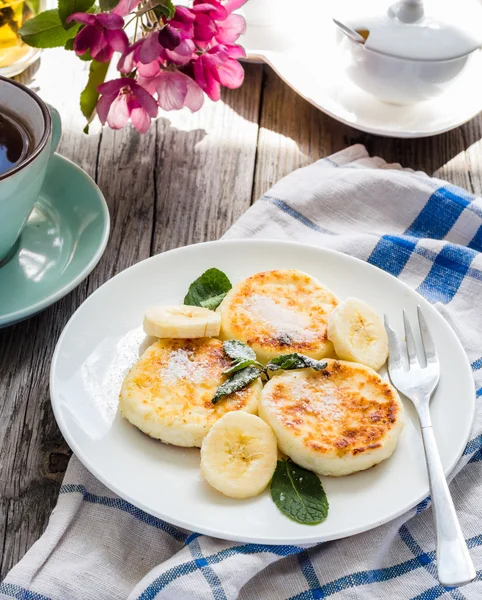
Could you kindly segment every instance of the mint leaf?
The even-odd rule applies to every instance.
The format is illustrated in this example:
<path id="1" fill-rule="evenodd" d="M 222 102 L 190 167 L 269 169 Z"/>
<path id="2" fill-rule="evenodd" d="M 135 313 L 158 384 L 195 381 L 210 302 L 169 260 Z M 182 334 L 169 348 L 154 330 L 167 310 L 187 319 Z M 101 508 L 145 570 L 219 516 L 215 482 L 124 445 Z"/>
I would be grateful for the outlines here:
<path id="1" fill-rule="evenodd" d="M 282 460 L 278 462 L 271 483 L 271 496 L 279 510 L 293 520 L 301 524 L 314 525 L 324 521 L 328 515 L 329 503 L 321 482 L 318 476 L 294 463 Z"/>
<path id="2" fill-rule="evenodd" d="M 30 46 L 40 48 L 50 48 L 64 46 L 68 40 L 75 36 L 81 24 L 75 24 L 72 28 L 67 31 L 63 28 L 57 9 L 52 9 L 43 12 L 32 18 L 26 21 L 19 31 L 19 33 L 24 43 Z"/>
<path id="3" fill-rule="evenodd" d="M 249 346 L 242 342 L 237 340 L 230 340 L 223 342 L 224 352 L 232 359 L 231 367 L 222 374 L 231 375 L 249 366 L 256 366 L 264 373 L 264 366 L 258 362 L 257 362 L 255 353 Z"/>
<path id="4" fill-rule="evenodd" d="M 291 353 L 293 354 L 282 355 L 275 358 L 270 361 L 266 368 L 271 371 L 275 371 L 280 369 L 287 370 L 301 369 L 310 367 L 318 371 L 326 368 L 327 364 L 325 361 L 319 361 L 298 353 Z"/>
<path id="5" fill-rule="evenodd" d="M 239 391 L 247 386 L 261 375 L 261 371 L 255 367 L 251 366 L 238 371 L 230 378 L 225 381 L 217 390 L 211 402 L 215 404 L 224 397 L 235 392 Z"/>
<path id="6" fill-rule="evenodd" d="M 73 21 L 67 24 L 66 19 L 71 15 L 78 12 L 87 12 L 89 8 L 93 6 L 95 0 L 58 0 L 58 11 L 60 19 L 64 29 L 69 30 L 77 24 Z"/>
<path id="7" fill-rule="evenodd" d="M 81 94 L 80 99 L 80 105 L 82 113 L 86 118 L 89 124 L 94 115 L 97 102 L 99 95 L 97 88 L 100 84 L 104 82 L 107 71 L 110 63 L 101 63 L 93 60 L 90 66 L 88 82 Z M 88 123 L 87 126 L 87 131 L 84 132 L 88 134 Z"/>
<path id="8" fill-rule="evenodd" d="M 234 361 L 229 369 L 223 372 L 224 375 L 228 375 L 229 376 L 249 366 L 254 366 L 255 362 L 256 361 L 250 360 L 246 360 L 242 361 Z"/>
<path id="9" fill-rule="evenodd" d="M 240 341 L 236 340 L 229 340 L 222 343 L 224 351 L 231 359 L 236 361 L 243 360 L 256 360 L 256 355 L 254 351 L 246 344 Z"/>
<path id="10" fill-rule="evenodd" d="M 227 276 L 221 271 L 216 268 L 211 268 L 206 271 L 190 285 L 188 292 L 184 300 L 185 305 L 199 306 L 214 310 L 217 308 L 232 286 Z"/>
<path id="11" fill-rule="evenodd" d="M 108 11 L 112 10 L 118 5 L 120 0 L 99 0 L 99 4 L 101 11 Z"/>

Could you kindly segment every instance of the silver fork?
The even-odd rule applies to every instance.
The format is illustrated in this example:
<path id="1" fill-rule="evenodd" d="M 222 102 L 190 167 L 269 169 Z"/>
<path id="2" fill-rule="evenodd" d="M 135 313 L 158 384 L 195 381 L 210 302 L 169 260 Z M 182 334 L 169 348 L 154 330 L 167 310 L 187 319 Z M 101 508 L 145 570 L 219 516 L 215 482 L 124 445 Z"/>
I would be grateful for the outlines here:
<path id="1" fill-rule="evenodd" d="M 385 314 L 385 325 L 389 342 L 389 372 L 391 380 L 395 387 L 412 401 L 418 413 L 426 459 L 437 540 L 437 570 L 440 583 L 447 587 L 456 587 L 471 582 L 477 575 L 461 530 L 443 470 L 434 435 L 430 416 L 429 405 L 431 397 L 439 381 L 440 369 L 434 343 L 420 306 L 418 306 L 418 324 L 423 346 L 422 361 L 418 358 L 411 325 L 405 311 L 403 311 L 408 369 L 403 366 L 400 345 L 394 331 L 390 326 Z"/>

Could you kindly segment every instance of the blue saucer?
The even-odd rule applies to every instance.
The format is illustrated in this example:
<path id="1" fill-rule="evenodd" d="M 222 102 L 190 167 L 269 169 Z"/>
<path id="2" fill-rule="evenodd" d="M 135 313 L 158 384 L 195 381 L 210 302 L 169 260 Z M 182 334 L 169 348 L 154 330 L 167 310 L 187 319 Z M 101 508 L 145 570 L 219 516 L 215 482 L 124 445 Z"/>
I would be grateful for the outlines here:
<path id="1" fill-rule="evenodd" d="M 40 195 L 12 256 L 0 269 L 0 328 L 27 318 L 41 311 L 67 294 L 84 280 L 98 263 L 106 247 L 110 228 L 110 219 L 107 204 L 98 186 L 83 170 L 66 158 L 56 154 L 51 159 Z"/>

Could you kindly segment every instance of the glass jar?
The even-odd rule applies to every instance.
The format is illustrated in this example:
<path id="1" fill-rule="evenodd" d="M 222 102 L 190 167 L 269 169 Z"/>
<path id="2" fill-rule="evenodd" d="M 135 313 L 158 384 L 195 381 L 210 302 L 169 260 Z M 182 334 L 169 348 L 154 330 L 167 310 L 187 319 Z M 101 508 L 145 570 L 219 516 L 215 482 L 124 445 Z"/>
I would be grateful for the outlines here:
<path id="1" fill-rule="evenodd" d="M 23 43 L 18 33 L 18 31 L 25 21 L 34 16 L 44 9 L 44 0 L 0 0 L 0 75 L 10 77 L 20 73 L 33 63 L 38 56 L 39 50 L 35 48 L 32 48 Z"/>

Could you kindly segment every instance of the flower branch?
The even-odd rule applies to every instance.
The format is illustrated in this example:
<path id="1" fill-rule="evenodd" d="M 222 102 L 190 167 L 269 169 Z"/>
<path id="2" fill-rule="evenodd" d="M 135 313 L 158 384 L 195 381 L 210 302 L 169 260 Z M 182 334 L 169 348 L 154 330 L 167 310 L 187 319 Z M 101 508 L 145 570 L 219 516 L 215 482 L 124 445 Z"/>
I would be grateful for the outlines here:
<path id="1" fill-rule="evenodd" d="M 23 41 L 31 46 L 46 48 L 60 46 L 73 51 L 82 59 L 91 61 L 88 82 L 81 96 L 81 109 L 88 122 L 97 114 L 101 122 L 116 130 L 124 127 L 129 120 L 142 134 L 148 130 L 152 119 L 156 117 L 159 107 L 165 110 L 178 110 L 186 106 L 192 111 L 200 110 L 206 95 L 213 100 L 219 100 L 222 87 L 237 88 L 243 83 L 244 72 L 238 60 L 245 55 L 244 49 L 236 42 L 245 29 L 244 18 L 234 13 L 246 0 L 194 0 L 192 7 L 176 6 L 169 0 L 98 0 L 98 5 L 92 0 L 59 0 L 58 9 L 46 11 L 26 22 L 20 31 Z M 119 77 L 105 82 L 110 62 L 115 64 Z M 135 19 L 135 30 L 133 36 L 129 37 L 126 30 Z"/>

